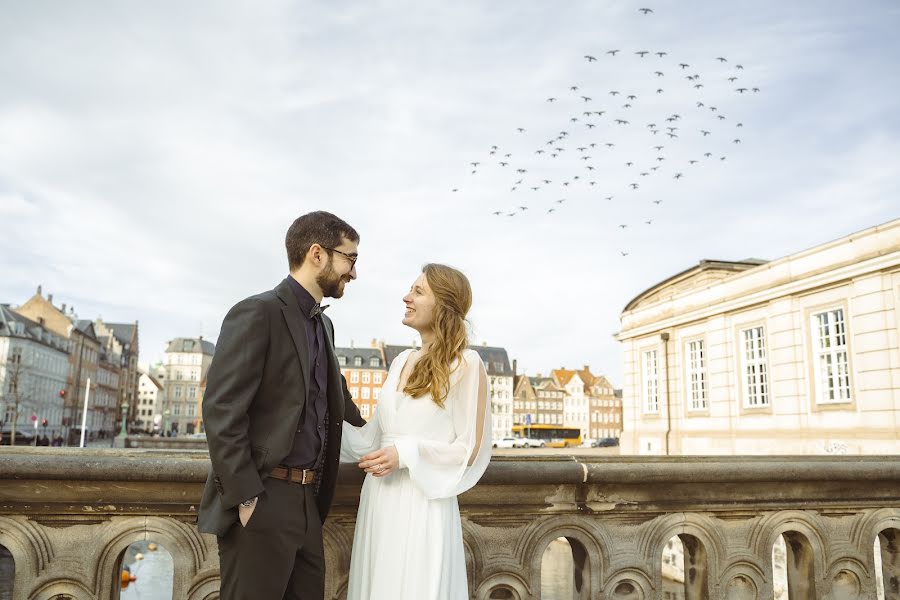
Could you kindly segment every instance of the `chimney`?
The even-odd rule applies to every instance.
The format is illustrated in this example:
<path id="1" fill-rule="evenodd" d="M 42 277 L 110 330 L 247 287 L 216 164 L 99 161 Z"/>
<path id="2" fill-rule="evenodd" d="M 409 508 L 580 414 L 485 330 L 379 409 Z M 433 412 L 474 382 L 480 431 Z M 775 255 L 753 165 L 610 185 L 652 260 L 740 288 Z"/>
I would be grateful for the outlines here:
<path id="1" fill-rule="evenodd" d="M 584 366 L 583 370 L 589 373 L 590 369 L 589 365 L 584 365 Z"/>
<path id="2" fill-rule="evenodd" d="M 66 310 L 66 305 L 64 302 L 61 306 L 61 311 L 64 315 Z"/>
<path id="3" fill-rule="evenodd" d="M 53 300 L 53 296 L 52 294 L 48 294 L 47 301 L 52 305 Z"/>
<path id="4" fill-rule="evenodd" d="M 517 360 L 513 358 L 512 365 L 513 377 L 515 378 L 517 374 Z"/>
<path id="5" fill-rule="evenodd" d="M 377 338 L 376 340 L 374 337 L 371 341 L 370 346 L 372 348 L 377 348 L 378 346 Z"/>
<path id="6" fill-rule="evenodd" d="M 39 284 L 37 287 L 37 295 L 42 295 L 42 286 Z"/>
<path id="7" fill-rule="evenodd" d="M 200 335 L 199 338 L 199 339 L 202 343 L 203 339 L 203 335 Z"/>

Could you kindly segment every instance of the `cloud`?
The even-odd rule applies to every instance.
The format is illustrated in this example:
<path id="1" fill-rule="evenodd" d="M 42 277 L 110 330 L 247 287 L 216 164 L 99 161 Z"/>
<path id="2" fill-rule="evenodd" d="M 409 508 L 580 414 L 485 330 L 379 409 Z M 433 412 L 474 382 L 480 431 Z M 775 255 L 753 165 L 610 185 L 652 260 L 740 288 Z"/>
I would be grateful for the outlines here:
<path id="1" fill-rule="evenodd" d="M 160 356 L 166 339 L 200 333 L 213 338 L 224 313 L 237 299 L 274 286 L 286 273 L 282 238 L 293 217 L 312 209 L 327 209 L 342 215 L 362 232 L 360 278 L 333 308 L 339 342 L 408 341 L 413 333 L 401 325 L 402 296 L 424 262 L 445 261 L 467 271 L 475 289 L 474 340 L 507 347 L 530 372 L 586 363 L 620 383 L 621 359 L 615 334 L 621 309 L 635 294 L 704 258 L 776 258 L 897 217 L 898 176 L 890 161 L 897 155 L 899 120 L 893 108 L 900 83 L 893 64 L 899 47 L 890 34 L 900 14 L 890 2 L 715 2 L 657 0 L 654 15 L 641 16 L 629 2 L 547 4 L 539 2 L 357 2 L 342 5 L 220 2 L 126 4 L 107 2 L 55 6 L 52 19 L 40 3 L 11 4 L 0 23 L 0 204 L 1 301 L 19 303 L 40 283 L 88 317 L 141 322 L 143 361 Z M 657 143 L 645 123 L 679 112 L 679 139 L 665 142 L 664 177 L 641 177 L 623 163 L 649 169 Z M 488 152 L 494 144 L 543 184 L 511 192 L 511 178 Z M 628 113 L 629 129 L 606 124 L 589 133 L 582 121 L 586 103 L 614 118 Z M 533 153 L 566 127 L 572 138 L 555 163 Z M 616 142 L 616 151 L 590 150 L 597 170 L 588 174 L 576 148 L 593 139 Z M 740 76 L 763 90 L 741 97 L 724 78 L 738 61 L 746 67 Z M 702 75 L 702 93 L 683 79 L 680 60 Z M 725 124 L 694 106 L 700 95 L 727 116 Z M 630 110 L 608 91 L 632 91 L 639 97 Z M 492 217 L 492 210 L 516 211 L 523 204 L 530 210 L 515 217 Z M 638 49 L 665 50 L 670 56 L 637 58 Z M 715 136 L 702 140 L 698 129 L 716 126 Z M 711 150 L 715 160 L 685 164 Z M 742 145 L 731 143 L 740 120 Z M 483 162 L 474 176 L 467 165 Z M 604 52 L 622 49 L 614 60 Z"/>

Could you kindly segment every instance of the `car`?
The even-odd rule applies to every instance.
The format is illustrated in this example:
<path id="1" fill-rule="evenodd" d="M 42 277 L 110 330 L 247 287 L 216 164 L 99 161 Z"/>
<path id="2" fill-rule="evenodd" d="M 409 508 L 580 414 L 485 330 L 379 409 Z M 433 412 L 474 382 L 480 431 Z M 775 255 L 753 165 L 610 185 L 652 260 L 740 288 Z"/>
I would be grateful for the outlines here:
<path id="1" fill-rule="evenodd" d="M 498 440 L 494 440 L 492 444 L 493 448 L 517 448 L 521 446 L 519 438 L 511 437 L 504 437 Z"/>
<path id="2" fill-rule="evenodd" d="M 546 446 L 545 440 L 542 440 L 528 437 L 524 437 L 519 439 L 522 448 L 535 448 L 540 447 L 542 448 Z"/>
<path id="3" fill-rule="evenodd" d="M 601 438 L 591 442 L 591 448 L 600 447 L 613 447 L 619 445 L 619 438 Z"/>

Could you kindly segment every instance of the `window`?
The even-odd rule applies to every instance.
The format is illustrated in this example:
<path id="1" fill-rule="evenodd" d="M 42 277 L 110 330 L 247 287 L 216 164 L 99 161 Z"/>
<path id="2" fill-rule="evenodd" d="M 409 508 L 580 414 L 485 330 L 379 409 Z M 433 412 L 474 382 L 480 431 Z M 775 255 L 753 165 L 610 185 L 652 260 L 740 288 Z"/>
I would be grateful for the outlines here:
<path id="1" fill-rule="evenodd" d="M 381 372 L 377 372 L 373 374 L 373 383 L 378 385 L 382 384 L 383 380 L 383 373 Z"/>
<path id="2" fill-rule="evenodd" d="M 687 343 L 687 374 L 688 396 L 690 403 L 690 410 L 702 410 L 707 408 L 707 396 L 705 376 L 705 366 L 704 343 L 701 339 Z"/>
<path id="3" fill-rule="evenodd" d="M 353 361 L 353 365 L 358 367 L 363 365 L 362 364 L 362 357 L 358 356 L 356 356 Z"/>
<path id="4" fill-rule="evenodd" d="M 350 374 L 350 379 L 351 383 L 358 383 L 359 381 L 359 372 L 357 371 L 352 371 Z"/>
<path id="5" fill-rule="evenodd" d="M 503 373 L 504 371 L 504 363 L 502 362 L 495 362 L 493 363 L 494 371 L 498 373 Z"/>
<path id="6" fill-rule="evenodd" d="M 181 409 L 181 405 L 179 404 L 174 404 L 172 412 L 174 417 L 175 416 L 180 416 Z"/>
<path id="7" fill-rule="evenodd" d="M 367 384 L 371 383 L 371 373 L 368 371 L 366 371 L 362 373 L 362 383 Z"/>
<path id="8" fill-rule="evenodd" d="M 815 378 L 817 403 L 850 402 L 850 381 L 845 319 L 843 308 L 832 310 L 812 315 Z"/>
<path id="9" fill-rule="evenodd" d="M 744 406 L 750 408 L 769 405 L 767 378 L 767 369 L 764 328 L 760 326 L 747 329 L 742 331 L 743 348 L 744 394 Z"/>
<path id="10" fill-rule="evenodd" d="M 358 398 L 359 396 L 359 388 L 357 387 L 350 387 L 349 390 L 353 398 Z"/>
<path id="11" fill-rule="evenodd" d="M 368 404 L 361 404 L 359 408 L 360 408 L 360 413 L 362 417 L 368 419 L 370 415 L 370 405 Z"/>
<path id="12" fill-rule="evenodd" d="M 338 357 L 338 362 L 340 366 L 346 366 L 347 362 L 346 356 L 341 355 L 339 356 Z"/>
<path id="13" fill-rule="evenodd" d="M 364 388 L 361 388 L 361 398 L 366 400 L 370 399 L 370 388 L 366 387 L 362 387 Z"/>
<path id="14" fill-rule="evenodd" d="M 176 386 L 175 389 L 175 398 L 181 398 L 182 396 L 182 387 L 180 386 Z"/>
<path id="15" fill-rule="evenodd" d="M 192 399 L 196 397 L 197 393 L 196 388 L 196 386 L 190 386 L 188 389 L 187 397 Z"/>
<path id="16" fill-rule="evenodd" d="M 372 367 L 379 367 L 381 366 L 381 362 L 380 358 L 376 357 L 372 357 L 369 361 L 369 366 Z"/>
<path id="17" fill-rule="evenodd" d="M 377 387 L 372 390 L 373 399 L 377 401 L 380 399 L 380 394 L 381 390 L 382 389 Z"/>
<path id="18" fill-rule="evenodd" d="M 643 352 L 642 357 L 643 405 L 645 413 L 651 413 L 658 412 L 659 408 L 658 375 L 658 354 L 657 349 Z"/>
<path id="19" fill-rule="evenodd" d="M 195 415 L 195 404 L 188 404 L 187 409 L 187 416 L 192 417 L 196 416 Z"/>

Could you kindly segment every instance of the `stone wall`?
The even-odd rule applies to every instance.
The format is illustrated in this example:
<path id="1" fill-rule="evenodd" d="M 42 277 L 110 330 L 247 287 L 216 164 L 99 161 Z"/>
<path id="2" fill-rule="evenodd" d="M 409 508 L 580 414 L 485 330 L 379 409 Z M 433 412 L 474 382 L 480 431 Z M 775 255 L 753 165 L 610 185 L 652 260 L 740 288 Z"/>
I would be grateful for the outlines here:
<path id="1" fill-rule="evenodd" d="M 550 542 L 564 536 L 572 548 L 577 599 L 654 599 L 662 597 L 661 553 L 670 537 L 680 536 L 685 549 L 685 599 L 769 599 L 773 597 L 772 548 L 780 535 L 787 541 L 787 577 L 792 598 L 875 598 L 875 539 L 880 536 L 886 600 L 900 599 L 900 457 L 587 457 L 553 455 L 495 457 L 480 484 L 460 498 L 471 593 L 473 599 L 538 599 L 541 591 L 541 558 Z M 0 457 L 0 543 L 15 556 L 15 599 L 77 600 L 118 598 L 115 578 L 123 552 L 134 541 L 150 539 L 168 549 L 174 561 L 175 600 L 211 600 L 219 597 L 215 538 L 198 533 L 193 523 L 209 460 L 204 452 L 136 450 L 86 450 L 51 448 L 5 449 Z M 354 466 L 343 469 L 334 507 L 325 529 L 328 572 L 327 598 L 344 598 L 361 476 Z"/>

